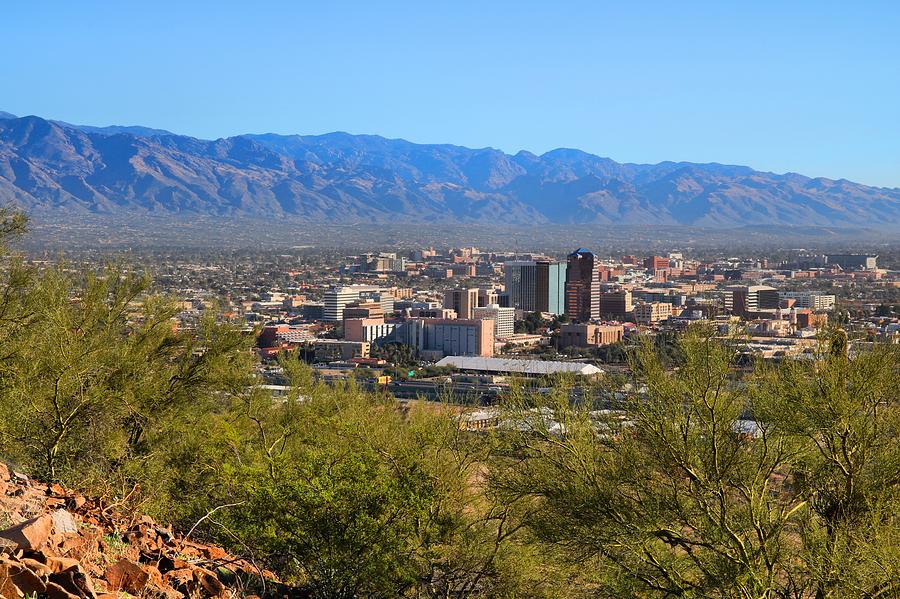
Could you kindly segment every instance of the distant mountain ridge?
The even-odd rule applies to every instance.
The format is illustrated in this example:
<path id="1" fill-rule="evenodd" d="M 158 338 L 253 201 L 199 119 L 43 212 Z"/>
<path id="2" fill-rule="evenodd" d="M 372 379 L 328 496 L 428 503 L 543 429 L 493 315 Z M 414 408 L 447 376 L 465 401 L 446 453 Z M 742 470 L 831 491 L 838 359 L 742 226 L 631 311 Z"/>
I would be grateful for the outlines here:
<path id="1" fill-rule="evenodd" d="M 574 149 L 557 149 L 538 156 L 524 151 L 511 155 L 492 148 L 474 149 L 445 144 L 417 144 L 400 139 L 342 133 L 319 135 L 243 135 L 217 140 L 203 140 L 148 127 L 89 127 L 0 112 L 0 201 L 15 203 L 30 211 L 274 217 L 338 223 L 391 222 L 539 224 L 564 223 L 683 225 L 718 227 L 785 224 L 790 225 L 896 227 L 900 222 L 900 189 L 876 188 L 847 181 L 760 172 L 744 166 L 665 162 L 653 165 L 621 163 Z"/>

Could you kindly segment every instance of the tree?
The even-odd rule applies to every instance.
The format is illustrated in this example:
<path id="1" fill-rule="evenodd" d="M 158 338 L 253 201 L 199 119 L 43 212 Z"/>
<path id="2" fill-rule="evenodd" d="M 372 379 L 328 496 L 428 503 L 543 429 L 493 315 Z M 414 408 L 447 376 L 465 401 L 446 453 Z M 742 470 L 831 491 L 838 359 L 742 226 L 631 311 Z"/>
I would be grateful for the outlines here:
<path id="1" fill-rule="evenodd" d="M 513 401 L 510 417 L 522 423 L 509 437 L 509 461 L 498 464 L 491 479 L 492 487 L 509 502 L 527 502 L 531 507 L 527 521 L 533 534 L 549 547 L 562 547 L 567 560 L 580 564 L 607 596 L 777 597 L 784 591 L 786 544 L 783 532 L 803 508 L 803 500 L 782 497 L 776 477 L 791 455 L 787 444 L 762 427 L 758 441 L 752 441 L 743 431 L 744 396 L 732 381 L 733 347 L 716 339 L 710 330 L 694 328 L 680 341 L 685 363 L 676 371 L 667 371 L 648 342 L 639 350 L 634 367 L 646 391 L 629 398 L 625 412 L 599 416 L 586 408 L 571 407 L 566 390 L 559 390 L 544 400 L 527 396 Z"/>
<path id="2" fill-rule="evenodd" d="M 800 590 L 817 598 L 856 596 L 875 597 L 900 596 L 900 473 L 900 392 L 896 383 L 900 370 L 900 358 L 896 346 L 883 346 L 851 356 L 847 350 L 846 334 L 838 329 L 830 334 L 817 361 L 787 361 L 778 367 L 759 371 L 753 408 L 760 419 L 796 444 L 789 474 L 791 494 L 808 505 L 797 528 L 800 559 L 792 576 Z"/>
<path id="3" fill-rule="evenodd" d="M 82 284 L 60 266 L 31 277 L 20 290 L 23 314 L 29 315 L 8 337 L 7 358 L 0 366 L 0 439 L 4 451 L 37 476 L 49 481 L 82 482 L 88 477 L 106 481 L 113 470 L 123 473 L 130 459 L 152 451 L 148 438 L 162 423 L 188 409 L 199 409 L 218 391 L 238 388 L 247 377 L 230 364 L 244 347 L 243 339 L 212 322 L 204 322 L 196 333 L 181 334 L 173 329 L 173 303 L 149 293 L 149 281 L 141 277 L 119 274 L 112 269 L 87 274 Z"/>
<path id="4" fill-rule="evenodd" d="M 545 320 L 540 312 L 532 312 L 527 314 L 523 320 L 515 323 L 516 332 L 532 334 L 536 333 L 539 329 L 547 327 L 550 324 L 549 321 Z"/>
<path id="5" fill-rule="evenodd" d="M 570 405 L 568 392 L 560 390 L 546 399 L 524 396 L 513 399 L 509 415 L 519 424 L 508 433 L 507 459 L 495 464 L 490 485 L 507 501 L 530 505 L 529 528 L 546 548 L 562 548 L 566 559 L 588 570 L 604 595 L 723 597 L 900 597 L 900 454 L 897 376 L 900 372 L 900 354 L 893 345 L 862 353 L 849 352 L 843 331 L 833 331 L 813 360 L 785 360 L 779 365 L 757 364 L 751 376 L 741 379 L 732 369 L 736 343 L 714 337 L 711 331 L 693 327 L 677 342 L 683 360 L 677 369 L 666 369 L 651 345 L 645 343 L 633 365 L 635 390 L 622 413 L 600 414 Z"/>
<path id="6" fill-rule="evenodd" d="M 195 495 L 207 496 L 207 505 L 194 505 L 194 518 L 219 505 L 232 505 L 208 519 L 204 532 L 254 556 L 315 597 L 446 597 L 523 595 L 526 588 L 543 588 L 535 573 L 536 555 L 520 541 L 521 523 L 512 507 L 492 503 L 476 482 L 490 449 L 490 438 L 466 436 L 445 408 L 406 408 L 362 392 L 353 385 L 334 388 L 311 382 L 301 363 L 292 377 L 296 391 L 278 403 L 259 392 L 234 401 L 224 414 L 181 439 L 168 468 L 177 472 L 172 484 L 192 485 Z M 215 450 L 197 451 L 212 445 Z"/>
<path id="7" fill-rule="evenodd" d="M 413 348 L 405 344 L 393 342 L 377 345 L 373 345 L 371 355 L 374 357 L 383 359 L 387 362 L 399 367 L 413 366 L 417 364 L 414 354 Z"/>

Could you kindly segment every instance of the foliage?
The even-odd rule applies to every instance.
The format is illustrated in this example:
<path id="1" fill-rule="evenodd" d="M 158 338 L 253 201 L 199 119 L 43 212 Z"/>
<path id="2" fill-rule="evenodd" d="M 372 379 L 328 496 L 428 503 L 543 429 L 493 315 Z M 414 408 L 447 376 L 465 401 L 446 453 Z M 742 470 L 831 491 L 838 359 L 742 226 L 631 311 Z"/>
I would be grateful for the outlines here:
<path id="1" fill-rule="evenodd" d="M 543 318 L 542 314 L 539 312 L 532 312 L 525 315 L 525 318 L 521 321 L 516 321 L 515 326 L 515 332 L 533 334 L 542 329 L 550 326 L 551 322 Z"/>
<path id="2" fill-rule="evenodd" d="M 711 330 L 694 327 L 677 343 L 682 362 L 677 370 L 666 368 L 654 348 L 646 342 L 633 364 L 635 389 L 624 412 L 600 413 L 572 406 L 565 390 L 545 398 L 513 397 L 509 416 L 523 425 L 508 434 L 510 459 L 494 467 L 490 483 L 500 496 L 529 506 L 528 527 L 542 544 L 563 549 L 567 560 L 582 565 L 605 596 L 802 597 L 897 596 L 897 502 L 900 447 L 897 442 L 897 352 L 893 347 L 850 358 L 844 351 L 839 333 L 819 360 L 786 362 L 779 369 L 759 366 L 751 379 L 738 380 L 732 368 L 736 343 L 716 338 Z M 756 415 L 755 426 L 744 418 Z"/>
<path id="3" fill-rule="evenodd" d="M 809 504 L 796 528 L 802 541 L 799 553 L 802 558 L 792 576 L 801 590 L 822 597 L 857 596 L 900 596 L 900 478 L 900 444 L 896 438 L 900 425 L 900 395 L 896 382 L 900 369 L 900 357 L 895 347 L 882 346 L 850 358 L 846 350 L 846 335 L 836 330 L 820 359 L 812 362 L 787 361 L 776 369 L 760 369 L 754 408 L 761 420 L 790 439 L 796 448 L 791 463 L 791 493 Z"/>
<path id="4" fill-rule="evenodd" d="M 829 331 L 816 355 L 735 369 L 739 340 L 718 338 L 712 329 L 694 325 L 683 336 L 663 335 L 608 347 L 606 361 L 630 361 L 630 379 L 515 381 L 497 431 L 463 432 L 454 407 L 434 402 L 403 404 L 361 390 L 353 378 L 338 386 L 322 385 L 296 352 L 278 357 L 290 391 L 274 396 L 254 378 L 253 338 L 208 314 L 193 330 L 175 330 L 173 302 L 156 294 L 147 278 L 112 267 L 93 272 L 31 267 L 13 255 L 4 262 L 0 287 L 0 453 L 40 479 L 63 482 L 111 501 L 131 500 L 153 515 L 230 547 L 314 597 L 664 597 L 819 598 L 900 596 L 900 414 L 898 347 L 883 346 L 861 353 L 842 330 Z M 390 344 L 375 351 L 405 370 L 417 363 L 407 348 Z M 20 232 L 24 221 L 12 212 L 0 212 L 0 241 Z M 527 327 L 547 327 L 540 315 L 529 315 Z M 440 375 L 450 371 L 426 366 L 419 374 Z"/>
<path id="5" fill-rule="evenodd" d="M 96 481 L 140 481 L 137 463 L 154 449 L 155 440 L 176 420 L 195 410 L 202 413 L 221 392 L 236 392 L 247 383 L 249 370 L 239 368 L 239 355 L 247 346 L 239 333 L 207 319 L 196 332 L 181 333 L 173 329 L 174 304 L 149 292 L 149 281 L 141 276 L 119 274 L 112 267 L 77 280 L 61 266 L 40 272 L 10 271 L 6 284 L 6 304 L 8 321 L 3 331 L 6 355 L 0 367 L 0 447 L 4 453 L 44 480 L 83 484 L 88 476 Z"/>
<path id="6" fill-rule="evenodd" d="M 523 584 L 535 575 L 533 568 L 519 569 L 514 565 L 532 559 L 532 550 L 519 543 L 520 522 L 511 508 L 494 505 L 473 481 L 479 476 L 490 448 L 490 439 L 466 436 L 443 407 L 417 407 L 407 410 L 359 391 L 352 383 L 340 389 L 314 384 L 300 361 L 295 361 L 295 395 L 278 404 L 258 393 L 234 402 L 225 417 L 185 438 L 178 459 L 167 463 L 168 469 L 184 473 L 174 482 L 180 487 L 203 488 L 207 506 L 196 505 L 190 519 L 217 505 L 235 505 L 211 519 L 206 533 L 253 554 L 316 597 L 468 596 L 477 592 L 485 596 L 538 595 L 539 579 Z M 211 444 L 216 447 L 192 462 L 184 458 Z"/>
<path id="7" fill-rule="evenodd" d="M 398 367 L 405 367 L 416 366 L 418 362 L 415 357 L 413 348 L 405 344 L 393 342 L 390 343 L 376 344 L 371 347 L 371 356 L 374 358 L 380 358 L 385 360 L 385 361 Z"/>

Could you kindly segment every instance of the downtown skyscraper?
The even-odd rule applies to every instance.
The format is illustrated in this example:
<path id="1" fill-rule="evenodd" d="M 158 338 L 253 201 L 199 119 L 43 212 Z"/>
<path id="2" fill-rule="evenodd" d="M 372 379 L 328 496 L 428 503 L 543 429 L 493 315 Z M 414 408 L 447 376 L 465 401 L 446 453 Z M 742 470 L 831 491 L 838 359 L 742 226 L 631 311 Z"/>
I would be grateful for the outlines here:
<path id="1" fill-rule="evenodd" d="M 586 249 L 580 248 L 568 255 L 565 285 L 565 312 L 573 321 L 586 322 L 600 317 L 600 274 L 596 263 L 594 254 Z"/>
<path id="2" fill-rule="evenodd" d="M 565 283 L 567 263 L 548 260 L 518 260 L 505 262 L 505 286 L 510 306 L 526 312 L 541 312 L 553 314 L 564 314 Z"/>

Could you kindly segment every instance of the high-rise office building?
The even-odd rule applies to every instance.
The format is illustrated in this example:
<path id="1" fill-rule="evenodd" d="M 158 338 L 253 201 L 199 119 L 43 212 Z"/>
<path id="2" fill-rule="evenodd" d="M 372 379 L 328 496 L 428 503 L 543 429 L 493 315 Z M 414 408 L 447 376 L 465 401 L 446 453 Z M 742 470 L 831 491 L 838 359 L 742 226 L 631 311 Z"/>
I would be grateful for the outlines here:
<path id="1" fill-rule="evenodd" d="M 474 310 L 478 305 L 478 288 L 455 288 L 445 291 L 444 296 L 443 307 L 455 310 L 459 319 L 473 319 Z"/>
<path id="2" fill-rule="evenodd" d="M 536 261 L 536 302 L 535 311 L 559 315 L 564 313 L 565 303 L 565 289 L 567 266 L 566 262 L 544 261 Z"/>
<path id="3" fill-rule="evenodd" d="M 510 306 L 526 312 L 545 312 L 555 314 L 564 313 L 566 264 L 547 260 L 519 260 L 505 262 L 505 284 Z"/>
<path id="4" fill-rule="evenodd" d="M 567 260 L 565 291 L 565 312 L 572 320 L 584 322 L 600 317 L 599 302 L 599 273 L 595 263 L 595 258 L 593 253 L 583 248 L 580 248 L 568 255 Z"/>
<path id="5" fill-rule="evenodd" d="M 537 270 L 535 261 L 527 260 L 517 260 L 504 263 L 505 290 L 509 298 L 509 306 L 527 312 L 536 312 L 536 284 Z"/>
<path id="6" fill-rule="evenodd" d="M 478 294 L 477 307 L 484 307 L 498 303 L 498 294 L 496 290 L 491 288 L 478 288 Z"/>
<path id="7" fill-rule="evenodd" d="M 734 285 L 726 288 L 725 301 L 726 311 L 744 318 L 750 317 L 755 313 L 763 311 L 776 311 L 779 307 L 779 294 L 777 289 L 763 285 L 754 285 L 748 286 Z"/>

